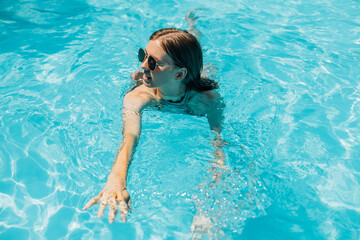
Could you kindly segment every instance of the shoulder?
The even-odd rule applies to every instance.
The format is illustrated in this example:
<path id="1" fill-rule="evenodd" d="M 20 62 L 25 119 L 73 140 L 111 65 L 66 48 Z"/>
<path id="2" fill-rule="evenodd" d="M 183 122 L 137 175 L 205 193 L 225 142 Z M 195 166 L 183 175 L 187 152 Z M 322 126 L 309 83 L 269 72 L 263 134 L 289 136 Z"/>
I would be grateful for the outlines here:
<path id="1" fill-rule="evenodd" d="M 126 110 L 135 111 L 140 112 L 152 102 L 152 95 L 149 90 L 146 86 L 142 85 L 138 87 L 129 92 L 124 95 L 123 104 L 123 108 Z"/>
<path id="2" fill-rule="evenodd" d="M 124 96 L 124 98 L 128 98 L 141 97 L 147 97 L 145 96 L 149 95 L 149 88 L 145 87 L 147 86 L 141 85 L 127 92 Z"/>
<path id="3" fill-rule="evenodd" d="M 216 109 L 223 108 L 223 103 L 221 95 L 215 90 L 201 91 L 202 92 L 191 90 L 189 104 L 189 106 L 195 113 L 200 114 L 205 114 L 213 109 Z"/>
<path id="4" fill-rule="evenodd" d="M 210 103 L 215 102 L 221 99 L 221 95 L 215 90 L 199 91 L 191 90 L 191 100 L 195 102 L 197 102 Z"/>

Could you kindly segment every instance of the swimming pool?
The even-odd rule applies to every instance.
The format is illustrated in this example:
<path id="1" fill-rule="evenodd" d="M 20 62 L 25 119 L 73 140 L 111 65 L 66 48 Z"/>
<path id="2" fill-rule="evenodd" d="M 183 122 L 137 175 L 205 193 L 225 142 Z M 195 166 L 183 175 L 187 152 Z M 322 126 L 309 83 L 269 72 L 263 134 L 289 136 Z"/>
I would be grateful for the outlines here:
<path id="1" fill-rule="evenodd" d="M 217 237 L 221 239 L 359 239 L 360 215 L 359 159 L 360 155 L 360 80 L 360 1 L 223 1 L 205 0 L 198 3 L 191 1 L 69 1 L 4 1 L 0 4 L 0 239 L 191 239 L 190 227 L 194 216 L 200 212 L 211 217 L 214 227 L 204 238 Z M 156 111 L 144 111 L 142 136 L 129 171 L 128 188 L 133 201 L 132 212 L 125 223 L 108 224 L 106 218 L 96 219 L 97 208 L 81 211 L 85 203 L 102 189 L 121 138 L 121 97 L 129 88 L 129 75 L 139 67 L 136 56 L 137 48 L 145 46 L 151 33 L 162 27 L 188 28 L 184 19 L 186 12 L 197 8 L 198 21 L 197 27 L 202 33 L 205 63 L 212 68 L 226 104 L 223 138 L 230 144 L 224 147 L 228 171 L 218 170 L 222 180 L 215 185 L 210 173 L 214 147 L 210 144 L 213 136 L 204 118 Z"/>

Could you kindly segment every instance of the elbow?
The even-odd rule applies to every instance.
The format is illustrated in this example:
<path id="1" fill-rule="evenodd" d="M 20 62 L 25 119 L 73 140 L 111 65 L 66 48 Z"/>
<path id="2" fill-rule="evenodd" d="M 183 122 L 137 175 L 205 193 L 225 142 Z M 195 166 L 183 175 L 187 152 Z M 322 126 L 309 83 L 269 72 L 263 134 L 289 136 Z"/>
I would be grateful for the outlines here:
<path id="1" fill-rule="evenodd" d="M 127 142 L 135 142 L 133 143 L 137 144 L 140 137 L 140 133 L 123 133 L 123 137 L 126 143 Z"/>
<path id="2" fill-rule="evenodd" d="M 126 127 L 128 128 L 123 128 L 122 132 L 123 138 L 132 139 L 138 140 L 140 136 L 141 132 L 141 128 L 133 127 Z"/>

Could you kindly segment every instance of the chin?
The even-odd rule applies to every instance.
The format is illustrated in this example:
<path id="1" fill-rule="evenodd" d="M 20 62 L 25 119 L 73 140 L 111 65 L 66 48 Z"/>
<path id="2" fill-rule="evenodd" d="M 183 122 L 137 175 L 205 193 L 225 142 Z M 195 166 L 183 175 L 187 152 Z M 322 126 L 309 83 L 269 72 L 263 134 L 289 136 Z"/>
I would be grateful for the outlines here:
<path id="1" fill-rule="evenodd" d="M 156 88 L 156 86 L 155 86 L 151 83 L 146 83 L 146 81 L 143 81 L 143 85 L 149 88 Z"/>

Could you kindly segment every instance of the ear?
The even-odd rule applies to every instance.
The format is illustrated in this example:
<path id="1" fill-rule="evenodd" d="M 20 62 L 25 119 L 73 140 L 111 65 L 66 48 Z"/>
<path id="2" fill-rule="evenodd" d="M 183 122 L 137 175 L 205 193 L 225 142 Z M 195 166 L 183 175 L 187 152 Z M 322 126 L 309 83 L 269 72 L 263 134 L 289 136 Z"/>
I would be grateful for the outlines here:
<path id="1" fill-rule="evenodd" d="M 177 80 L 181 80 L 185 78 L 187 75 L 187 69 L 185 68 L 181 68 L 178 72 L 175 79 Z"/>

